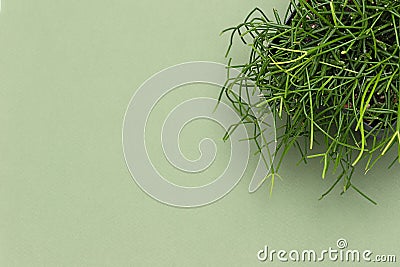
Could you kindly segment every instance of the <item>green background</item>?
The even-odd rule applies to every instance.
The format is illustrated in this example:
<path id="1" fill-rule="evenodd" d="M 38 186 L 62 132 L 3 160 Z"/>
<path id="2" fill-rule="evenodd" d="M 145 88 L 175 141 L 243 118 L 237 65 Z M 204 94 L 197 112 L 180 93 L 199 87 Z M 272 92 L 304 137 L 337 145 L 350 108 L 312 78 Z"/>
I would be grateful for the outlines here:
<path id="1" fill-rule="evenodd" d="M 219 36 L 221 29 L 240 23 L 251 9 L 258 6 L 272 14 L 273 6 L 283 12 L 288 2 L 283 0 L 243 1 L 186 1 L 182 0 L 160 1 L 105 1 L 3 0 L 0 20 L 0 266 L 287 266 L 310 266 L 310 263 L 259 263 L 255 254 L 267 244 L 274 249 L 311 249 L 320 250 L 336 246 L 336 239 L 346 238 L 351 249 L 370 249 L 379 254 L 395 254 L 399 255 L 400 191 L 399 166 L 387 170 L 391 157 L 386 158 L 365 177 L 360 170 L 354 177 L 356 184 L 378 202 L 378 206 L 372 205 L 352 190 L 340 197 L 338 189 L 321 202 L 316 199 L 330 186 L 334 178 L 320 179 L 321 164 L 317 160 L 297 166 L 298 154 L 293 151 L 285 160 L 281 173 L 283 180 L 276 183 L 272 197 L 268 195 L 267 184 L 254 194 L 246 192 L 251 177 L 244 177 L 237 187 L 223 199 L 211 205 L 194 209 L 174 208 L 157 202 L 140 190 L 131 177 L 124 162 L 121 142 L 122 122 L 125 110 L 135 90 L 150 76 L 166 67 L 187 61 L 206 60 L 226 63 L 224 56 L 228 36 Z M 183 151 L 195 156 L 198 147 L 186 141 Z M 339 266 L 338 262 L 312 263 L 316 266 Z M 198 131 L 200 125 L 186 131 Z M 365 264 L 343 264 L 351 267 Z M 223 157 L 218 164 L 226 162 Z"/>

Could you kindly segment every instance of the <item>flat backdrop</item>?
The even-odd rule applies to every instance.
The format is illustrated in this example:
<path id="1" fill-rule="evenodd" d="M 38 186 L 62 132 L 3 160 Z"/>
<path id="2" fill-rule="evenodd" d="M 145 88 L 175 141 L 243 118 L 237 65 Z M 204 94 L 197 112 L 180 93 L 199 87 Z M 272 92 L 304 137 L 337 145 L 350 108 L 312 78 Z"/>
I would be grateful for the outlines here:
<path id="1" fill-rule="evenodd" d="M 248 1 L 186 1 L 182 0 L 160 1 L 106 0 L 66 1 L 42 0 L 3 0 L 0 16 L 0 266 L 293 266 L 311 266 L 306 263 L 259 263 L 256 253 L 266 245 L 273 249 L 308 249 L 321 250 L 335 246 L 338 238 L 345 238 L 352 249 L 369 249 L 381 254 L 399 254 L 400 192 L 399 167 L 386 169 L 392 158 L 383 160 L 365 177 L 360 169 L 354 176 L 355 184 L 380 204 L 375 207 L 352 190 L 341 196 L 339 188 L 321 202 L 317 198 L 334 182 L 334 177 L 320 178 L 321 165 L 317 160 L 298 165 L 299 154 L 293 150 L 282 164 L 281 179 L 276 181 L 272 197 L 268 193 L 268 183 L 253 195 L 246 192 L 250 177 L 244 177 L 237 187 L 223 199 L 211 205 L 194 209 L 174 208 L 160 203 L 146 195 L 134 182 L 125 165 L 121 144 L 122 122 L 125 110 L 133 93 L 147 78 L 166 67 L 187 61 L 204 60 L 226 63 L 224 55 L 229 36 L 219 36 L 221 30 L 241 22 L 247 13 L 258 5 L 270 15 L 275 6 L 282 14 L 289 1 L 278 0 Z M 181 149 L 190 157 L 198 157 L 197 142 L 190 142 L 191 134 L 207 130 L 210 125 L 198 122 L 187 129 Z M 175 97 L 168 96 L 163 103 L 165 108 L 187 92 L 177 91 Z M 338 266 L 338 263 L 326 262 L 314 266 Z M 194 183 L 209 182 L 210 176 L 198 179 Z M 172 175 L 175 182 L 186 183 L 185 179 Z M 165 173 L 174 173 L 165 166 Z M 157 145 L 152 152 L 157 157 Z M 361 264 L 346 264 L 350 266 L 365 266 Z M 199 87 L 197 92 L 210 88 Z M 216 164 L 224 164 L 224 157 Z M 238 55 L 245 59 L 248 54 Z"/>

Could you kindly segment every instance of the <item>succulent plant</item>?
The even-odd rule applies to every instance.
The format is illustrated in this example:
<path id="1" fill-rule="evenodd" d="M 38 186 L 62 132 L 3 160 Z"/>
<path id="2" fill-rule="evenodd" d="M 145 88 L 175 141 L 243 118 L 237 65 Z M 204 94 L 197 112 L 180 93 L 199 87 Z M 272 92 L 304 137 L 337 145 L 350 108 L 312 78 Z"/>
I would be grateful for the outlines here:
<path id="1" fill-rule="evenodd" d="M 366 173 L 381 159 L 392 145 L 397 145 L 400 156 L 400 105 L 398 105 L 400 84 L 400 1 L 347 0 L 343 1 L 319 0 L 299 0 L 290 4 L 283 20 L 274 9 L 275 20 L 270 20 L 261 9 L 255 8 L 241 24 L 223 31 L 232 34 L 226 56 L 230 56 L 230 51 L 236 37 L 249 48 L 250 59 L 242 64 L 232 65 L 231 60 L 228 68 L 239 68 L 241 75 L 227 81 L 223 91 L 231 100 L 238 111 L 248 104 L 239 97 L 232 96 L 231 86 L 245 77 L 256 85 L 261 100 L 257 103 L 252 103 L 255 107 L 267 110 L 271 109 L 277 124 L 277 152 L 279 156 L 267 179 L 271 179 L 272 185 L 279 170 L 283 159 L 291 147 L 296 147 L 300 152 L 302 161 L 306 163 L 309 159 L 320 158 L 323 164 L 322 179 L 332 171 L 336 178 L 331 187 L 321 198 L 331 191 L 339 182 L 343 182 L 342 193 L 351 188 L 372 202 L 377 204 L 356 186 L 352 179 L 354 171 L 362 159 L 366 158 L 364 167 Z M 244 121 L 256 124 L 261 119 L 253 114 L 241 112 Z M 315 152 L 314 144 L 318 144 L 319 152 Z M 389 165 L 391 166 L 398 160 L 399 156 Z"/>

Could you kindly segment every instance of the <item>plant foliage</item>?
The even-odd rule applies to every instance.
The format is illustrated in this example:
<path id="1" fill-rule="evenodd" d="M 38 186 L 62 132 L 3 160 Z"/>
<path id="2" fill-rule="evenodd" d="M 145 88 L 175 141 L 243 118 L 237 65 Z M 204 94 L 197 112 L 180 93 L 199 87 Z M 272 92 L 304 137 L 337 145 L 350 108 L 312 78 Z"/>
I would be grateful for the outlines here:
<path id="1" fill-rule="evenodd" d="M 261 9 L 256 8 L 247 17 L 243 23 L 223 31 L 232 33 L 227 53 L 228 57 L 236 36 L 249 47 L 250 56 L 248 62 L 240 65 L 231 65 L 228 67 L 240 69 L 242 75 L 228 81 L 222 92 L 226 94 L 237 109 L 242 111 L 243 121 L 257 124 L 260 118 L 242 110 L 247 104 L 241 96 L 232 96 L 231 86 L 245 77 L 255 84 L 261 97 L 260 102 L 252 104 L 258 108 L 271 109 L 277 124 L 283 124 L 278 131 L 276 152 L 280 152 L 280 158 L 272 169 L 272 180 L 280 168 L 282 160 L 292 146 L 300 151 L 304 162 L 311 158 L 321 158 L 323 166 L 322 177 L 325 178 L 329 170 L 336 174 L 337 178 L 330 189 L 322 197 L 331 191 L 339 182 L 343 181 L 343 192 L 350 188 L 354 189 L 373 203 L 376 203 L 354 185 L 352 178 L 355 166 L 365 157 L 365 172 L 371 169 L 392 145 L 396 145 L 400 156 L 400 106 L 397 102 L 400 98 L 400 2 L 391 0 L 349 0 L 341 1 L 319 0 L 301 0 L 290 3 L 284 21 L 274 9 L 275 18 L 272 22 Z M 320 154 L 313 151 L 314 143 L 324 146 Z"/>

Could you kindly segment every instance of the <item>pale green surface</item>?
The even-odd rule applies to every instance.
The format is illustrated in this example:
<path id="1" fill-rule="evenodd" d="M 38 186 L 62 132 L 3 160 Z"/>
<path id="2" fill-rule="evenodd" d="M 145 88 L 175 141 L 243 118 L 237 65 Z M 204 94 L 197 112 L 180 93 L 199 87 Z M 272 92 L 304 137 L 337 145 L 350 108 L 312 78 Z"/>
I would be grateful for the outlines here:
<path id="1" fill-rule="evenodd" d="M 335 192 L 323 201 L 316 201 L 333 180 L 323 181 L 319 178 L 321 167 L 317 161 L 297 166 L 298 155 L 294 152 L 286 159 L 281 174 L 285 180 L 277 182 L 272 199 L 268 197 L 266 186 L 252 196 L 246 192 L 250 178 L 246 176 L 228 196 L 212 205 L 195 209 L 178 209 L 161 204 L 144 194 L 130 177 L 124 162 L 121 145 L 121 126 L 125 109 L 133 93 L 145 79 L 161 69 L 178 63 L 195 60 L 209 60 L 223 63 L 227 38 L 218 36 L 221 29 L 239 22 L 255 5 L 269 11 L 273 6 L 283 10 L 287 1 L 139 1 L 97 1 L 3 0 L 3 9 L 0 18 L 0 214 L 0 266 L 254 266 L 258 265 L 281 266 L 307 266 L 311 264 L 258 264 L 255 253 L 266 244 L 276 249 L 324 249 L 334 244 L 342 236 L 349 241 L 351 248 L 370 249 L 378 253 L 399 254 L 400 197 L 399 167 L 385 170 L 389 160 L 381 162 L 368 176 L 355 174 L 356 184 L 380 203 L 375 207 L 351 191 L 341 197 Z M 195 155 L 197 146 L 187 148 L 188 156 Z M 339 266 L 337 263 L 319 263 L 314 266 Z"/>

